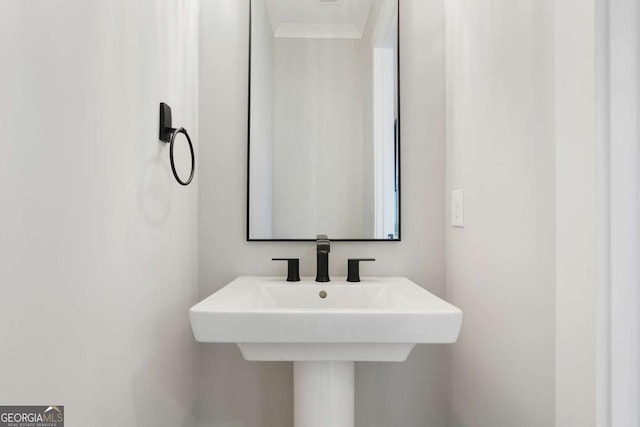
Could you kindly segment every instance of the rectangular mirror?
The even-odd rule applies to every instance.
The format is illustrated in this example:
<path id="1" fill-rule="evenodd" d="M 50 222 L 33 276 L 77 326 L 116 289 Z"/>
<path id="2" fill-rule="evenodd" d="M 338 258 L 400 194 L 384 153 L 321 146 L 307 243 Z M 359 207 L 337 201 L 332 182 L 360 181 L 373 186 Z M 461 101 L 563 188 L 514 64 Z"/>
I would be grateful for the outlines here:
<path id="1" fill-rule="evenodd" d="M 318 234 L 326 234 L 332 240 L 400 240 L 400 137 L 398 33 L 398 0 L 251 0 L 249 87 L 249 134 L 247 240 L 314 240 Z"/>

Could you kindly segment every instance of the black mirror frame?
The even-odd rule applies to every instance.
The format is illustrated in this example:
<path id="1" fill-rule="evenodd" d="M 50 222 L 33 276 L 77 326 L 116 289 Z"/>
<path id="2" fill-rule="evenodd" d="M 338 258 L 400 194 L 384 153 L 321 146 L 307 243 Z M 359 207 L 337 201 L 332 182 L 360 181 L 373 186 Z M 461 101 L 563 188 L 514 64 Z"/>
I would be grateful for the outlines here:
<path id="1" fill-rule="evenodd" d="M 332 242 L 402 242 L 402 201 L 401 178 L 402 173 L 401 164 L 401 71 L 400 65 L 401 61 L 400 30 L 400 14 L 401 10 L 400 5 L 400 0 L 395 0 L 397 11 L 397 54 L 398 58 L 396 66 L 397 66 L 398 85 L 397 89 L 398 115 L 396 127 L 396 144 L 397 148 L 395 161 L 397 170 L 398 202 L 398 237 L 394 239 L 372 239 L 368 238 L 356 239 L 331 239 Z M 289 239 L 275 238 L 271 239 L 255 238 L 250 238 L 250 152 L 251 144 L 250 137 L 251 115 L 251 64 L 252 42 L 252 0 L 249 0 L 249 20 L 248 57 L 247 106 L 247 160 L 246 183 L 246 241 L 251 242 L 314 242 L 317 238 L 299 239 L 293 238 Z"/>

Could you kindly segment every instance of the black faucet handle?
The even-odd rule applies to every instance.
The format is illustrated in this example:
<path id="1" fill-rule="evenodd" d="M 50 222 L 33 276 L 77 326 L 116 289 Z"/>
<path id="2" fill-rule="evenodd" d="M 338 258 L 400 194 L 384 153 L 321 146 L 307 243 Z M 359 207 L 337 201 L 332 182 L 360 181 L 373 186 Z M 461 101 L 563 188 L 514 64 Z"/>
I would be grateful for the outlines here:
<path id="1" fill-rule="evenodd" d="M 348 259 L 348 273 L 347 282 L 360 282 L 359 269 L 359 263 L 362 261 L 375 261 L 375 258 L 361 258 L 357 259 Z"/>
<path id="2" fill-rule="evenodd" d="M 296 282 L 300 281 L 299 270 L 299 258 L 272 258 L 273 261 L 287 261 L 288 266 L 287 281 L 290 282 Z"/>

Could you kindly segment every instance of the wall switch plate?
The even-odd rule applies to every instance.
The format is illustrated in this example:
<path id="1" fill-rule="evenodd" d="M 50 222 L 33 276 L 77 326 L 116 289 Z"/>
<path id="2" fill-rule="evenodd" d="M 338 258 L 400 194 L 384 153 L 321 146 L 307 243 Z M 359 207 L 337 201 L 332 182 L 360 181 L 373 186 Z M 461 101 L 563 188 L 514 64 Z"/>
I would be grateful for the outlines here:
<path id="1" fill-rule="evenodd" d="M 452 197 L 451 216 L 452 226 L 457 227 L 464 227 L 464 191 L 461 189 L 452 191 Z"/>

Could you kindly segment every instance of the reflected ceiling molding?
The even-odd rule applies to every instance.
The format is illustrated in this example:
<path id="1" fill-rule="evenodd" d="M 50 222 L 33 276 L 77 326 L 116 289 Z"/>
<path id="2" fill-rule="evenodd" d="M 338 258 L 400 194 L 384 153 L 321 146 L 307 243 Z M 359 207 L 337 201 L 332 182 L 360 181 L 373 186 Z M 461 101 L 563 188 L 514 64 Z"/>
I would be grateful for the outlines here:
<path id="1" fill-rule="evenodd" d="M 330 39 L 362 39 L 362 33 L 353 24 L 310 24 L 288 23 L 283 23 L 278 26 L 274 33 L 274 37 L 279 38 L 307 38 Z"/>
<path id="2" fill-rule="evenodd" d="M 266 5 L 274 37 L 279 38 L 313 38 L 362 39 L 371 7 L 372 0 L 344 0 L 328 2 L 315 0 L 263 0 Z"/>

